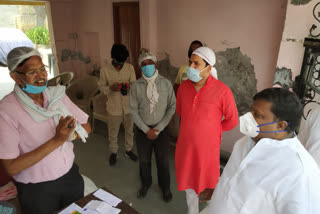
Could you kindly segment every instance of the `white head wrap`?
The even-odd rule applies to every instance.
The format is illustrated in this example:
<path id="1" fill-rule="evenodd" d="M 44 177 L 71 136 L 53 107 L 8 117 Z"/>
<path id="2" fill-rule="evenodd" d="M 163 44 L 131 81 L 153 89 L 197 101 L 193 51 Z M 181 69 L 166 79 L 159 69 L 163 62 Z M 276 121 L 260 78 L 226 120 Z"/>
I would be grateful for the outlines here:
<path id="1" fill-rule="evenodd" d="M 196 55 L 200 57 L 204 60 L 211 65 L 211 70 L 210 72 L 211 76 L 217 79 L 218 79 L 217 72 L 217 70 L 212 66 L 216 63 L 216 59 L 215 54 L 212 49 L 211 49 L 207 47 L 200 47 L 196 49 L 192 54 Z"/>
<path id="2" fill-rule="evenodd" d="M 145 52 L 145 53 L 140 54 L 138 60 L 139 65 L 141 66 L 141 63 L 145 60 L 150 59 L 156 63 L 157 61 L 156 57 L 150 53 L 149 52 Z"/>
<path id="3" fill-rule="evenodd" d="M 156 104 L 158 104 L 159 94 L 157 90 L 157 86 L 155 82 L 155 81 L 158 76 L 158 72 L 157 68 L 153 76 L 149 78 L 147 77 L 142 73 L 143 78 L 147 81 L 147 91 L 146 89 L 147 96 L 148 100 L 149 98 L 150 104 L 150 113 L 151 115 Z"/>
<path id="4" fill-rule="evenodd" d="M 28 58 L 32 56 L 37 56 L 41 57 L 41 56 L 40 52 L 36 49 L 29 47 L 19 47 L 12 49 L 9 53 L 7 57 L 7 65 L 10 72 L 13 72 L 21 62 Z"/>

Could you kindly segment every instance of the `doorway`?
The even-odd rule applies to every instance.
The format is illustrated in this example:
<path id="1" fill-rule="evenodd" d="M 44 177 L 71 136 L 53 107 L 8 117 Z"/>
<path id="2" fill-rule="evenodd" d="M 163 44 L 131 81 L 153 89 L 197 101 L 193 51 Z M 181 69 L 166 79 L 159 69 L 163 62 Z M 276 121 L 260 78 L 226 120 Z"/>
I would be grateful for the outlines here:
<path id="1" fill-rule="evenodd" d="M 48 66 L 48 78 L 52 77 L 59 72 L 54 56 L 56 55 L 51 15 L 50 3 L 47 1 L 40 1 L 0 0 L 0 100 L 13 90 L 14 82 L 11 78 L 6 63 L 6 57 L 10 50 L 19 46 L 27 46 L 37 48 L 42 56 L 43 63 Z"/>
<path id="2" fill-rule="evenodd" d="M 113 3 L 113 9 L 114 31 L 114 42 L 123 44 L 127 47 L 129 52 L 129 56 L 127 62 L 133 65 L 135 70 L 137 79 L 141 77 L 141 72 L 138 63 L 138 57 L 141 44 L 140 41 L 140 23 L 139 6 L 139 2 L 122 2 L 118 3 Z"/>

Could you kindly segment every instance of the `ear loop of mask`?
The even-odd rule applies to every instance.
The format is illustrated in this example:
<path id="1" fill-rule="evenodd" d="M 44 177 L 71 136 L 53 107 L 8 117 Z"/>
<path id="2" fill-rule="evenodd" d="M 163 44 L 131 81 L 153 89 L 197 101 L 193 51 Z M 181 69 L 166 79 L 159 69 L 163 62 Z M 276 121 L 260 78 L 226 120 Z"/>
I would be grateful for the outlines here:
<path id="1" fill-rule="evenodd" d="M 200 73 L 205 70 L 208 66 L 208 64 L 205 68 L 200 71 L 199 72 L 199 76 L 203 78 L 203 76 L 200 76 Z"/>
<path id="2" fill-rule="evenodd" d="M 21 80 L 26 84 L 25 88 L 27 85 L 27 84 L 20 75 L 21 74 L 17 73 L 20 79 Z"/>
<path id="3" fill-rule="evenodd" d="M 18 73 L 18 76 L 19 76 L 20 80 L 22 80 L 25 83 L 25 87 L 22 88 L 24 89 L 29 86 L 28 85 L 30 85 L 30 84 L 27 83 L 25 80 L 23 80 L 23 78 L 20 76 L 20 74 Z M 39 86 L 36 86 L 36 87 L 39 87 Z M 47 83 L 49 82 L 47 81 Z M 32 86 L 32 85 L 31 85 Z M 22 86 L 21 87 L 22 87 Z"/>
<path id="4" fill-rule="evenodd" d="M 255 132 L 262 133 L 273 133 L 282 132 L 286 132 L 286 130 L 281 130 L 277 131 L 257 131 Z M 265 123 L 267 124 L 263 124 L 256 126 L 259 127 L 269 125 L 279 122 L 280 121 L 273 121 L 275 122 Z M 287 127 L 288 126 L 291 124 L 285 121 L 287 123 Z"/>

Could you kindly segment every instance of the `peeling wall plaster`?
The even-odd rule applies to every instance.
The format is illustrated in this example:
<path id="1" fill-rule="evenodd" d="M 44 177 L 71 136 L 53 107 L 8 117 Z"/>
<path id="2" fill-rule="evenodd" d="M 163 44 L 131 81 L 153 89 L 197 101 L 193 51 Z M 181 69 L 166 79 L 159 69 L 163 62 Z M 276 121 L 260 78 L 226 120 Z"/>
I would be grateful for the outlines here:
<path id="1" fill-rule="evenodd" d="M 251 62 L 251 58 L 244 54 L 240 51 L 240 47 L 236 48 L 229 48 L 223 51 L 216 52 L 217 62 L 215 66 L 218 72 L 218 78 L 227 85 L 231 88 L 238 108 L 239 116 L 249 111 L 252 102 L 252 98 L 257 92 L 257 83 L 256 76 L 254 71 L 254 67 Z"/>
<path id="2" fill-rule="evenodd" d="M 304 5 L 308 4 L 311 0 L 291 0 L 290 3 L 294 5 Z"/>
<path id="3" fill-rule="evenodd" d="M 84 57 L 83 53 L 80 51 L 74 51 L 67 49 L 63 49 L 61 52 L 61 61 L 63 62 L 67 61 L 71 59 L 72 60 L 81 60 L 79 61 L 86 63 L 84 64 L 89 64 L 91 62 L 91 58 L 88 56 L 89 57 Z"/>
<path id="4" fill-rule="evenodd" d="M 293 83 L 292 78 L 292 73 L 291 69 L 285 68 L 286 67 L 280 68 L 277 67 L 275 72 L 273 85 L 278 85 L 286 89 L 287 89 L 291 88 Z"/>
<path id="5" fill-rule="evenodd" d="M 177 67 L 172 66 L 170 62 L 170 58 L 168 54 L 166 52 L 165 55 L 164 59 L 158 61 L 157 63 L 157 67 L 158 69 L 160 74 L 170 80 L 171 83 L 174 84 L 176 77 L 179 68 Z"/>
<path id="6" fill-rule="evenodd" d="M 316 0 L 290 0 L 288 2 L 286 14 L 285 25 L 283 30 L 282 39 L 278 55 L 277 66 L 279 68 L 290 68 L 292 75 L 292 80 L 296 76 L 300 74 L 305 49 L 303 45 L 305 38 L 309 36 L 309 31 L 312 25 L 317 23 L 313 16 L 313 9 L 315 5 L 320 1 Z M 314 33 L 318 33 L 319 29 L 317 28 Z M 317 9 L 316 14 L 317 16 Z"/>

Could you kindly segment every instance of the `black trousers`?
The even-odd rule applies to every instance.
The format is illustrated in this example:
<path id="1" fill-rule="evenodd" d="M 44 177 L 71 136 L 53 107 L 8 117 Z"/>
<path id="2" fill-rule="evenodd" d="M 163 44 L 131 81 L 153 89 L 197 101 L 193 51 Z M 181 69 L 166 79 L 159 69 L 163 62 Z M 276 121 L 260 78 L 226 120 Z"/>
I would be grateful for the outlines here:
<path id="1" fill-rule="evenodd" d="M 22 210 L 24 214 L 49 214 L 53 213 L 82 198 L 84 194 L 84 182 L 81 175 L 79 173 L 79 169 L 77 165 L 73 164 L 72 168 L 64 175 L 56 180 L 38 183 L 31 183 L 27 184 L 16 182 L 18 192 L 18 196 Z"/>
<path id="2" fill-rule="evenodd" d="M 159 185 L 162 190 L 170 189 L 170 184 L 169 161 L 168 157 L 169 149 L 169 137 L 167 128 L 163 130 L 155 140 L 149 140 L 144 132 L 139 129 L 136 129 L 136 143 L 138 152 L 139 160 L 140 178 L 143 186 L 150 186 L 152 183 L 151 168 L 151 164 L 152 152 L 154 151 L 156 159 L 158 180 Z"/>

